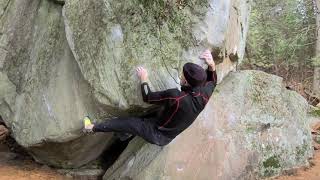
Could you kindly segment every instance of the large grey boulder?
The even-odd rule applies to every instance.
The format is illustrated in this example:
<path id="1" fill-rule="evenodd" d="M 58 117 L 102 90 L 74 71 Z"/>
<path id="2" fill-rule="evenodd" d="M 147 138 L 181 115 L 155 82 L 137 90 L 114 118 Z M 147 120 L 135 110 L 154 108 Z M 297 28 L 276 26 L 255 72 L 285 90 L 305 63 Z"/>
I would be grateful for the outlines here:
<path id="1" fill-rule="evenodd" d="M 100 155 L 103 150 L 111 143 L 111 134 L 100 134 L 89 136 L 83 136 L 81 132 L 83 116 L 90 115 L 97 119 L 122 115 L 134 115 L 148 106 L 142 103 L 137 79 L 134 70 L 137 65 L 144 65 L 150 72 L 150 79 L 154 90 L 177 87 L 179 72 L 183 64 L 188 61 L 201 62 L 197 57 L 201 51 L 207 48 L 214 50 L 217 57 L 222 63 L 218 65 L 220 81 L 229 71 L 234 70 L 243 57 L 248 22 L 249 6 L 247 0 L 210 0 L 167 1 L 127 0 L 123 1 L 111 0 L 1 0 L 0 5 L 0 71 L 7 77 L 8 85 L 3 89 L 10 89 L 10 93 L 0 94 L 1 100 L 0 114 L 12 131 L 12 134 L 19 144 L 25 147 L 39 162 L 62 167 L 77 167 L 87 163 Z"/>
<path id="2" fill-rule="evenodd" d="M 31 0 L 22 1 L 18 0 L 9 2 L 7 9 L 1 20 L 1 30 L 0 53 L 2 47 L 4 52 L 0 57 L 4 57 L 1 68 L 2 70 L 0 82 L 6 82 L 7 85 L 1 83 L 0 90 L 1 94 L 0 96 L 6 103 L 1 103 L 0 110 L 0 114 L 11 129 L 14 137 L 19 144 L 27 148 L 34 156 L 38 161 L 52 165 L 67 167 L 78 166 L 88 162 L 99 156 L 106 146 L 110 137 L 106 135 L 99 134 L 92 137 L 88 136 L 81 138 L 82 119 L 84 115 L 98 113 L 98 107 L 92 99 L 90 92 L 90 87 L 83 77 L 68 45 L 64 31 L 64 24 L 62 14 L 62 6 L 50 1 L 37 1 Z"/>
<path id="3" fill-rule="evenodd" d="M 205 0 L 169 1 L 157 0 L 153 1 L 143 0 L 127 0 L 123 1 L 111 0 L 76 0 L 67 2 L 64 7 L 64 16 L 67 38 L 75 58 L 84 77 L 94 89 L 94 95 L 99 102 L 108 106 L 116 111 L 120 109 L 126 110 L 142 105 L 140 94 L 137 83 L 134 67 L 142 65 L 151 71 L 149 75 L 151 84 L 156 90 L 177 87 L 179 82 L 178 78 L 182 65 L 189 60 L 202 64 L 198 57 L 200 52 L 207 48 L 220 52 L 220 57 L 226 61 L 219 67 L 220 78 L 231 70 L 235 69 L 236 63 L 230 62 L 229 55 L 235 55 L 242 59 L 244 51 L 246 34 L 248 26 L 249 3 L 244 0 L 239 1 Z"/>
<path id="4" fill-rule="evenodd" d="M 229 74 L 216 89 L 206 108 L 200 115 L 192 126 L 163 148 L 146 143 L 140 139 L 133 140 L 112 167 L 108 169 L 104 177 L 105 180 L 151 180 L 155 179 L 160 180 L 170 179 L 179 180 L 241 180 L 257 179 L 277 175 L 286 170 L 297 167 L 308 165 L 308 160 L 313 154 L 312 141 L 307 114 L 308 105 L 305 99 L 297 93 L 286 89 L 282 84 L 282 78 L 257 71 L 243 71 Z"/>

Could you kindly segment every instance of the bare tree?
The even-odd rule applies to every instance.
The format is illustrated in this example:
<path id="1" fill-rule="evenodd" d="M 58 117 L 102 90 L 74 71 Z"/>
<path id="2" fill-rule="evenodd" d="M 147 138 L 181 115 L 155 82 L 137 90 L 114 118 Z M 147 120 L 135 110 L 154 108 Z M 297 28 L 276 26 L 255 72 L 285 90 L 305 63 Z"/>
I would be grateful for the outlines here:
<path id="1" fill-rule="evenodd" d="M 320 67 L 319 63 L 320 59 L 320 10 L 320 0 L 314 0 L 315 7 L 316 23 L 317 28 L 316 41 L 316 61 L 314 69 L 313 90 L 315 94 L 316 93 L 317 96 L 320 97 Z"/>

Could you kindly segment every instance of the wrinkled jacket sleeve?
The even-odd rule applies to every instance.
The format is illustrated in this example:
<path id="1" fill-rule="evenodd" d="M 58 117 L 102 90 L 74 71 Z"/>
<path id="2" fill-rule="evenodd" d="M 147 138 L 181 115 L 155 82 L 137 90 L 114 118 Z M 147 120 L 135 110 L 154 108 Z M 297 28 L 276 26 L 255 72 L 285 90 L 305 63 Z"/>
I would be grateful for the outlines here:
<path id="1" fill-rule="evenodd" d="M 207 75 L 207 82 L 211 82 L 212 81 L 215 86 L 217 83 L 217 75 L 216 71 L 213 71 L 209 70 L 209 67 L 206 71 Z"/>
<path id="2" fill-rule="evenodd" d="M 174 100 L 175 98 L 175 93 L 176 95 L 178 91 L 179 93 L 178 89 L 170 89 L 163 91 L 152 92 L 148 84 L 148 83 L 145 82 L 141 84 L 141 89 L 143 100 L 144 102 L 152 104 L 156 104 L 160 105 L 165 103 L 170 100 Z"/>

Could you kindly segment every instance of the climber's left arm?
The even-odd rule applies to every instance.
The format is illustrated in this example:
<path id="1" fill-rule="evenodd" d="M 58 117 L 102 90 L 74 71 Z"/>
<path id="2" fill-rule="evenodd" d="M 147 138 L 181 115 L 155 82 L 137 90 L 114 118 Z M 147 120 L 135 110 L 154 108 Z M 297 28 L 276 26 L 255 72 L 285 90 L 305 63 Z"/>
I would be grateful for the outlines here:
<path id="1" fill-rule="evenodd" d="M 158 104 L 160 105 L 165 103 L 170 100 L 175 100 L 175 95 L 176 97 L 178 93 L 179 95 L 179 90 L 177 89 L 170 89 L 163 91 L 157 91 L 155 92 L 151 91 L 151 90 L 147 82 L 148 80 L 148 75 L 146 70 L 142 67 L 138 67 L 137 69 L 138 77 L 140 78 L 141 84 L 141 89 L 143 100 L 144 102 L 152 104 Z"/>

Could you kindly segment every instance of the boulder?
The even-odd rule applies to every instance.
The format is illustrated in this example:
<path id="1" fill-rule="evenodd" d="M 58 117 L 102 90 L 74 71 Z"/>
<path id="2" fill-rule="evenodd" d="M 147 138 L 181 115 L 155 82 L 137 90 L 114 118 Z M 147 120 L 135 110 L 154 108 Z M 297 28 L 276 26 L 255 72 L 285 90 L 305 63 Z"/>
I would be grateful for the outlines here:
<path id="1" fill-rule="evenodd" d="M 0 113 L 7 125 L 11 129 L 13 137 L 22 146 L 28 149 L 35 159 L 41 162 L 55 166 L 66 167 L 76 167 L 88 162 L 98 157 L 109 142 L 110 136 L 101 134 L 92 136 L 82 137 L 81 130 L 83 117 L 88 114 L 97 114 L 99 108 L 92 99 L 90 94 L 91 88 L 83 77 L 68 45 L 64 31 L 64 24 L 62 14 L 62 6 L 51 1 L 38 1 L 30 0 L 22 1 L 18 0 L 9 2 L 7 9 L 1 20 L 0 49 L 4 46 L 6 53 L 2 69 L 0 76 Z"/>
<path id="2" fill-rule="evenodd" d="M 109 168 L 104 176 L 105 180 L 146 180 L 155 179 L 162 180 L 166 179 L 183 180 L 197 179 L 201 180 L 258 179 L 278 175 L 289 169 L 308 165 L 308 159 L 313 155 L 312 141 L 308 119 L 308 105 L 305 99 L 296 92 L 287 90 L 282 83 L 282 78 L 259 71 L 242 71 L 229 74 L 217 87 L 205 110 L 201 113 L 193 125 L 177 137 L 168 145 L 162 148 L 157 146 L 145 143 L 142 139 L 137 138 L 132 141 L 111 168 Z"/>
<path id="3" fill-rule="evenodd" d="M 210 0 L 165 1 L 131 0 L 120 1 L 112 0 L 72 0 L 68 1 L 58 0 L 2 0 L 0 4 L 0 70 L 7 78 L 8 85 L 0 88 L 0 92 L 8 92 L 0 94 L 5 100 L 0 101 L 0 113 L 18 143 L 27 149 L 38 162 L 60 167 L 78 167 L 98 157 L 104 149 L 112 143 L 112 134 L 98 134 L 90 136 L 85 136 L 81 133 L 82 119 L 85 115 L 90 115 L 96 121 L 100 121 L 104 118 L 125 115 L 134 115 L 149 107 L 142 102 L 138 82 L 134 70 L 137 65 L 144 65 L 150 72 L 150 80 L 154 90 L 161 90 L 167 88 L 178 87 L 179 79 L 179 73 L 183 64 L 188 61 L 204 63 L 198 59 L 199 52 L 209 47 L 221 62 L 218 66 L 220 80 L 229 72 L 235 69 L 237 64 L 242 60 L 248 26 L 249 6 L 247 0 Z M 1 88 L 12 90 L 8 91 L 1 91 Z"/>
<path id="4" fill-rule="evenodd" d="M 100 0 L 77 0 L 66 2 L 63 11 L 67 38 L 72 51 L 82 73 L 85 78 L 94 90 L 93 94 L 99 102 L 116 111 L 132 109 L 143 105 L 135 73 L 135 67 L 141 65 L 152 71 L 149 73 L 150 83 L 156 90 L 178 87 L 181 70 L 184 63 L 191 61 L 204 65 L 203 61 L 198 58 L 201 51 L 208 48 L 215 52 L 215 56 L 221 57 L 224 61 L 218 68 L 220 79 L 231 70 L 234 70 L 237 63 L 231 61 L 229 57 L 236 54 L 242 59 L 244 52 L 246 34 L 248 27 L 248 20 L 249 6 L 247 1 L 223 0 L 203 0 L 169 1 L 158 0 L 154 1 L 142 0 L 128 0 L 122 1 L 112 0 L 108 1 Z"/>
<path id="5" fill-rule="evenodd" d="M 11 83 L 12 82 L 8 79 L 7 75 L 1 72 L 0 73 L 0 110 L 1 114 L 0 121 L 1 125 L 3 123 L 3 119 L 7 119 L 13 115 L 14 111 L 13 107 L 14 107 L 16 95 L 16 89 L 15 85 Z M 9 123 L 8 125 L 10 125 Z"/>

